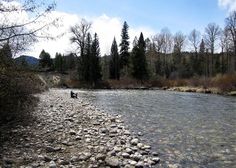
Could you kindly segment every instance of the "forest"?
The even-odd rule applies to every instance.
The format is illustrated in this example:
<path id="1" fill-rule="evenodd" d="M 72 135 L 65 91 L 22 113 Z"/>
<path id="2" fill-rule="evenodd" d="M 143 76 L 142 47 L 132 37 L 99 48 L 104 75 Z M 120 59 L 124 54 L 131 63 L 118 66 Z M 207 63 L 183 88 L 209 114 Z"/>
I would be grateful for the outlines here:
<path id="1" fill-rule="evenodd" d="M 43 50 L 40 55 L 39 68 L 46 70 L 54 71 L 62 73 L 74 72 L 72 78 L 84 82 L 90 86 L 94 86 L 102 81 L 107 81 L 116 80 L 125 86 L 127 82 L 136 82 L 142 84 L 146 82 L 156 83 L 159 87 L 161 81 L 174 80 L 172 81 L 195 79 L 193 83 L 204 78 L 210 79 L 217 76 L 218 79 L 225 74 L 226 82 L 234 82 L 236 62 L 236 33 L 235 29 L 236 25 L 236 13 L 234 10 L 225 20 L 225 27 L 221 28 L 215 23 L 209 23 L 206 27 L 204 32 L 200 32 L 194 28 L 187 36 L 180 31 L 173 35 L 168 28 L 164 28 L 154 36 L 145 38 L 141 31 L 139 38 L 129 39 L 129 26 L 125 20 L 121 33 L 121 41 L 117 42 L 115 36 L 111 45 L 110 54 L 101 56 L 100 52 L 99 39 L 98 34 L 90 35 L 91 23 L 84 19 L 70 30 L 73 35 L 71 38 L 71 43 L 77 45 L 77 50 L 68 55 L 64 55 L 61 53 L 57 53 L 54 58 Z M 224 89 L 232 89 L 236 86 L 232 84 Z M 204 85 L 203 83 L 199 82 L 199 85 Z"/>

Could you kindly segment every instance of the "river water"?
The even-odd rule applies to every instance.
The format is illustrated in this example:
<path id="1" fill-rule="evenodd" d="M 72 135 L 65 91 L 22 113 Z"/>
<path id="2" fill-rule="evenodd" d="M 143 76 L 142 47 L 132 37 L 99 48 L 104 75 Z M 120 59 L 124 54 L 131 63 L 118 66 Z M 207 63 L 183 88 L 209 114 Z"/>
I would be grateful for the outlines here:
<path id="1" fill-rule="evenodd" d="M 160 167 L 198 167 L 205 168 L 236 167 L 236 98 L 214 95 L 162 91 L 140 90 L 111 90 L 83 91 L 80 90 L 79 93 L 82 98 L 90 102 L 99 108 L 113 114 L 120 114 L 131 131 L 135 133 L 143 132 L 142 140 L 152 146 L 152 150 L 158 152 L 161 159 Z"/>

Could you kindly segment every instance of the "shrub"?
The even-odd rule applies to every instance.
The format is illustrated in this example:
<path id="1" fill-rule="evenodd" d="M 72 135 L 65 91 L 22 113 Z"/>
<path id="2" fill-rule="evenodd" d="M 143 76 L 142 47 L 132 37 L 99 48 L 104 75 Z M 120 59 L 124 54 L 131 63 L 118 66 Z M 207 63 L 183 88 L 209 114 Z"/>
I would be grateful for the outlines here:
<path id="1" fill-rule="evenodd" d="M 37 99 L 31 94 L 39 93 L 45 89 L 44 83 L 35 75 L 31 73 L 22 71 L 16 70 L 12 67 L 13 68 L 8 68 L 4 67 L 0 72 L 0 124 L 14 120 L 19 120 L 24 118 L 29 115 L 27 111 L 30 111 L 26 109 L 33 107 L 33 104 L 34 106 Z"/>

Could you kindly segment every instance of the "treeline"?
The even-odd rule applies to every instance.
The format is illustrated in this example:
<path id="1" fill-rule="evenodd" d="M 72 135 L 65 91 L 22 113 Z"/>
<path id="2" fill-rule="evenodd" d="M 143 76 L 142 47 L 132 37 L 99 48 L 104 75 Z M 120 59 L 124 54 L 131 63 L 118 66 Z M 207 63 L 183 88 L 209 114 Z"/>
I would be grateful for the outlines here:
<path id="1" fill-rule="evenodd" d="M 144 38 L 143 33 L 140 33 L 140 36 L 134 38 L 132 45 L 130 45 L 128 29 L 129 29 L 127 22 L 124 22 L 121 34 L 121 41 L 118 45 L 115 37 L 111 46 L 110 55 L 101 57 L 100 53 L 99 40 L 97 34 L 92 38 L 90 33 L 91 23 L 84 20 L 79 24 L 72 27 L 71 31 L 73 35 L 70 39 L 72 43 L 76 45 L 77 49 L 74 53 L 67 56 L 63 56 L 57 52 L 54 61 L 47 59 L 49 54 L 44 51 L 40 54 L 40 64 L 43 68 L 46 60 L 49 67 L 53 67 L 57 72 L 64 72 L 70 70 L 76 70 L 80 81 L 84 81 L 94 85 L 99 81 L 103 80 L 112 79 L 118 80 L 121 78 L 133 78 L 142 82 L 149 79 L 156 80 L 160 78 L 171 79 L 175 79 L 190 78 L 200 76 L 212 77 L 218 74 L 232 73 L 235 71 L 236 63 L 236 12 L 232 12 L 229 17 L 226 18 L 226 24 L 224 29 L 221 29 L 216 23 L 209 23 L 202 34 L 194 28 L 189 35 L 185 35 L 181 32 L 172 35 L 168 28 L 161 29 L 161 32 L 149 38 Z"/>

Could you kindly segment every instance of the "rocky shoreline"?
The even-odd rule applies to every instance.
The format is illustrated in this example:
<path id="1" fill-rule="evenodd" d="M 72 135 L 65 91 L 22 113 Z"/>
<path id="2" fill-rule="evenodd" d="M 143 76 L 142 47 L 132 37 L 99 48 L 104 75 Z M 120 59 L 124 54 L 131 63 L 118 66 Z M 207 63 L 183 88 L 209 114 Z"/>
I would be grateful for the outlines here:
<path id="1" fill-rule="evenodd" d="M 157 152 L 151 152 L 151 146 L 142 143 L 140 140 L 141 133 L 136 136 L 131 133 L 124 124 L 120 116 L 112 116 L 81 100 L 80 98 L 76 99 L 70 99 L 69 90 L 52 89 L 36 96 L 40 99 L 38 106 L 33 113 L 34 118 L 31 123 L 26 126 L 18 125 L 11 130 L 5 130 L 1 128 L 1 134 L 7 137 L 3 144 L 1 144 L 0 167 L 24 167 L 31 168 L 44 167 L 55 168 L 59 167 L 64 168 L 85 168 L 89 167 L 93 168 L 100 167 L 125 167 L 129 168 L 136 167 L 152 167 L 160 162 Z"/>

